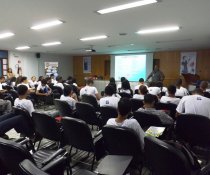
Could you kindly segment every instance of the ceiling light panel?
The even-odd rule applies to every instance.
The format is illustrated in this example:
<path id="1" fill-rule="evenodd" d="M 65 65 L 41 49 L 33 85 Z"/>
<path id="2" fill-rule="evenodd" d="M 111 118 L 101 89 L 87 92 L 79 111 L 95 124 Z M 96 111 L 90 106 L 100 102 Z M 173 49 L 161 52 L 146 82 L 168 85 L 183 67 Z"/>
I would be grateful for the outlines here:
<path id="1" fill-rule="evenodd" d="M 36 25 L 31 27 L 31 29 L 36 30 L 44 29 L 47 28 L 59 25 L 63 23 L 63 22 L 59 20 L 55 20 L 53 21 L 52 21 L 40 24 Z"/>

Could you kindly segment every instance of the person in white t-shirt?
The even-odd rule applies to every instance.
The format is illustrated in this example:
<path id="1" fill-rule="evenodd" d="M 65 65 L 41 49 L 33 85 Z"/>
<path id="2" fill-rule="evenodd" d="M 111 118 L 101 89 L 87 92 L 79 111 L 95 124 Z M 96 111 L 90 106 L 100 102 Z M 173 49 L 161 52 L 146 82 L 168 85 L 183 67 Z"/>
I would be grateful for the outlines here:
<path id="1" fill-rule="evenodd" d="M 86 86 L 81 89 L 80 92 L 80 97 L 85 94 L 94 96 L 97 100 L 100 100 L 100 97 L 97 89 L 95 88 L 97 87 L 93 87 L 94 82 L 92 82 L 94 81 L 90 78 L 86 80 Z"/>
<path id="2" fill-rule="evenodd" d="M 3 88 L 3 84 L 5 80 L 4 81 L 5 77 L 3 76 L 1 76 L 0 79 L 0 93 L 3 93 L 7 91 L 4 89 Z"/>
<path id="3" fill-rule="evenodd" d="M 182 86 L 182 79 L 178 79 L 176 83 L 176 91 L 175 96 L 180 97 L 181 97 L 189 95 L 189 93 L 187 89 L 183 87 Z"/>
<path id="4" fill-rule="evenodd" d="M 54 83 L 54 86 L 60 87 L 63 91 L 64 87 L 64 86 L 62 82 L 63 82 L 62 76 L 57 76 L 56 79 L 56 83 Z"/>
<path id="5" fill-rule="evenodd" d="M 16 113 L 11 113 L 0 116 L 0 136 L 1 136 L 11 129 L 13 129 L 13 128 L 18 132 L 26 134 L 28 137 L 31 133 L 31 127 L 27 120 L 26 120 L 25 116 L 19 115 L 14 114 Z M 17 91 L 19 95 L 19 98 L 16 99 L 14 103 L 15 108 L 16 107 L 23 108 L 28 111 L 31 116 L 33 111 L 34 113 L 34 110 L 33 103 L 29 100 L 26 99 L 29 93 L 27 86 L 23 85 L 19 85 Z"/>
<path id="6" fill-rule="evenodd" d="M 119 93 L 126 93 L 131 95 L 132 96 L 133 96 L 133 92 L 130 86 L 130 84 L 128 80 L 124 80 L 122 83 L 122 86 L 120 90 L 119 88 Z"/>
<path id="7" fill-rule="evenodd" d="M 139 124 L 136 119 L 130 118 L 131 119 L 127 119 L 128 114 L 131 112 L 131 101 L 127 98 L 121 98 L 119 102 L 118 103 L 118 114 L 117 118 L 112 118 L 107 121 L 107 125 L 111 125 L 116 126 L 126 127 L 131 129 L 134 130 L 139 137 L 139 138 L 141 145 L 141 149 L 144 150 L 144 139 L 145 135 L 144 132 Z"/>
<path id="8" fill-rule="evenodd" d="M 32 76 L 31 78 L 32 79 L 28 81 L 29 85 L 31 88 L 36 88 L 34 87 L 39 84 L 38 83 L 36 80 L 36 76 Z"/>
<path id="9" fill-rule="evenodd" d="M 207 98 L 203 96 L 203 93 L 201 89 L 198 88 L 193 91 L 193 95 L 183 97 L 180 102 L 178 106 L 177 107 L 176 112 L 177 110 L 177 117 L 180 114 L 184 113 L 191 114 L 196 114 L 205 116 L 210 118 L 210 99 Z"/>
<path id="10" fill-rule="evenodd" d="M 30 89 L 28 82 L 27 77 L 23 76 L 20 81 L 20 84 L 17 85 L 17 87 L 21 85 L 23 85 L 27 86 L 28 89 Z"/>
<path id="11" fill-rule="evenodd" d="M 66 101 L 68 103 L 72 110 L 75 110 L 76 108 L 76 102 L 78 102 L 77 96 L 74 92 L 73 94 L 73 90 L 71 86 L 69 84 L 67 87 L 66 85 L 64 89 L 64 93 L 65 94 L 61 95 L 60 100 Z"/>
<path id="12" fill-rule="evenodd" d="M 147 85 L 145 85 L 144 80 L 145 79 L 141 78 L 139 80 L 139 84 L 134 87 L 134 90 L 135 94 L 139 94 L 135 92 L 139 92 L 140 85 L 141 87 L 142 85 L 146 86 L 148 89 Z"/>
<path id="13" fill-rule="evenodd" d="M 162 96 L 160 100 L 161 103 L 170 103 L 178 105 L 180 101 L 180 99 L 175 97 L 176 90 L 176 86 L 172 85 L 168 86 L 168 96 Z"/>
<path id="14" fill-rule="evenodd" d="M 150 82 L 148 90 L 148 93 L 154 95 L 159 96 L 161 92 L 161 89 L 158 87 L 157 87 L 155 82 Z"/>
<path id="15" fill-rule="evenodd" d="M 41 84 L 39 84 L 36 91 L 36 95 L 43 96 L 50 96 L 52 92 L 51 88 L 47 85 L 47 81 L 48 80 L 44 79 L 42 81 L 41 79 Z"/>
<path id="16" fill-rule="evenodd" d="M 105 87 L 105 97 L 101 98 L 100 101 L 100 107 L 107 106 L 113 107 L 117 109 L 119 100 L 120 100 L 120 98 L 113 96 L 114 92 L 115 91 L 113 86 L 111 85 L 109 85 Z"/>
<path id="17" fill-rule="evenodd" d="M 55 78 L 55 75 L 53 73 L 49 75 L 51 76 L 50 77 L 51 81 L 49 81 L 53 84 L 56 84 L 57 82 Z"/>
<path id="18" fill-rule="evenodd" d="M 133 98 L 135 99 L 144 100 L 144 94 L 145 96 L 148 92 L 148 90 L 146 86 L 145 85 L 141 85 L 139 88 L 139 94 L 134 94 Z"/>

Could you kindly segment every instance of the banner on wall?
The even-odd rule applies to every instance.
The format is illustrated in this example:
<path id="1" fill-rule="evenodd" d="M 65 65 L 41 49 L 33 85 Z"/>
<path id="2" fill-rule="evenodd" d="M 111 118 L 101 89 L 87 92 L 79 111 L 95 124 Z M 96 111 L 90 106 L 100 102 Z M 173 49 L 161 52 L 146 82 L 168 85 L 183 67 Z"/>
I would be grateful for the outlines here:
<path id="1" fill-rule="evenodd" d="M 83 73 L 91 73 L 91 57 L 89 56 L 87 57 L 83 57 Z"/>
<path id="2" fill-rule="evenodd" d="M 183 52 L 181 53 L 180 68 L 180 74 L 188 74 L 186 73 L 192 74 L 196 74 L 196 59 L 197 55 L 196 52 Z"/>
<path id="3" fill-rule="evenodd" d="M 54 74 L 54 76 L 57 76 L 58 74 L 58 62 L 45 62 L 45 73 L 47 76 L 51 76 L 49 75 Z"/>

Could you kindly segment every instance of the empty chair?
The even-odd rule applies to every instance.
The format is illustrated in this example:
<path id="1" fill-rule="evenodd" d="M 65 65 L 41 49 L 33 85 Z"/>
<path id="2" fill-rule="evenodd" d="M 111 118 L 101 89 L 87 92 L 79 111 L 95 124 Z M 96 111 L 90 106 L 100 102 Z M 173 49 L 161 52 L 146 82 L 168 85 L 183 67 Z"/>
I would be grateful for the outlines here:
<path id="1" fill-rule="evenodd" d="M 100 114 L 102 125 L 102 126 L 106 125 L 107 121 L 111 118 L 116 118 L 118 116 L 117 109 L 113 107 L 107 106 L 102 106 L 104 107 L 100 107 L 100 111 L 101 115 Z"/>
<path id="2" fill-rule="evenodd" d="M 196 175 L 203 174 L 207 174 L 209 171 L 209 165 L 205 167 L 202 168 L 202 171 L 199 166 L 193 166 L 190 161 L 195 162 L 193 161 L 198 161 L 192 158 L 190 154 L 186 155 L 179 149 L 153 137 L 145 137 L 145 153 L 146 161 L 148 162 L 150 170 L 156 175 L 193 175 L 198 174 Z M 198 162 L 195 163 L 198 165 Z"/>
<path id="3" fill-rule="evenodd" d="M 144 103 L 143 104 L 143 100 L 135 99 L 131 98 L 132 110 L 132 112 L 134 112 L 138 110 L 139 108 L 143 107 Z"/>
<path id="4" fill-rule="evenodd" d="M 82 102 L 77 102 L 76 105 L 76 111 L 79 118 L 83 120 L 88 124 L 92 125 L 96 125 L 100 127 L 101 127 L 101 121 L 93 106 L 90 104 Z"/>
<path id="5" fill-rule="evenodd" d="M 160 120 L 156 115 L 150 114 L 144 112 L 138 111 L 137 111 L 133 113 L 134 118 L 138 121 L 143 130 L 147 130 L 150 126 L 155 126 L 159 127 L 163 126 L 162 122 Z"/>
<path id="6" fill-rule="evenodd" d="M 87 151 L 88 153 L 91 152 L 94 154 L 93 157 L 91 168 L 92 171 L 93 169 L 95 158 L 95 149 L 94 142 L 90 129 L 87 124 L 83 121 L 82 120 L 69 117 L 63 117 L 61 121 L 63 126 L 64 132 L 64 136 L 65 144 L 69 145 L 71 146 L 70 153 L 71 154 L 72 147 L 76 148 L 80 150 Z"/>
<path id="7" fill-rule="evenodd" d="M 64 149 L 60 149 L 57 151 L 47 149 L 43 149 L 36 152 L 32 155 L 28 151 L 25 147 L 15 142 L 8 140 L 7 140 L 0 138 L 0 158 L 1 162 L 6 169 L 7 169 L 7 171 L 13 174 L 22 175 L 19 164 L 24 160 L 27 159 L 34 163 L 38 168 L 43 170 L 53 175 L 63 175 L 66 165 L 66 159 L 65 155 L 66 153 Z"/>
<path id="8" fill-rule="evenodd" d="M 99 106 L 97 101 L 95 97 L 91 95 L 85 94 L 83 96 L 82 94 L 81 101 L 83 102 L 91 104 L 95 109 L 96 110 L 98 111 L 99 110 Z"/>
<path id="9" fill-rule="evenodd" d="M 176 104 L 168 103 L 157 103 L 155 106 L 157 110 L 163 110 L 170 111 L 170 114 L 169 114 L 173 119 L 177 119 L 176 118 L 175 114 L 176 116 L 176 111 L 177 105 Z"/>
<path id="10" fill-rule="evenodd" d="M 69 104 L 65 101 L 57 99 L 55 99 L 54 102 L 56 108 L 59 112 L 61 116 L 67 116 L 71 117 L 72 115 L 72 111 L 73 113 L 72 109 Z"/>
<path id="11" fill-rule="evenodd" d="M 124 92 L 120 92 L 119 95 L 123 98 L 132 98 L 132 95 Z"/>
<path id="12" fill-rule="evenodd" d="M 113 155 L 128 155 L 133 156 L 133 159 L 131 164 L 136 167 L 138 167 L 138 165 L 141 165 L 143 158 L 143 154 L 142 149 L 144 148 L 141 148 L 142 143 L 140 143 L 140 140 L 137 134 L 132 129 L 124 127 L 120 127 L 107 125 L 102 128 L 102 134 L 104 139 L 106 150 L 107 148 L 108 154 Z"/>

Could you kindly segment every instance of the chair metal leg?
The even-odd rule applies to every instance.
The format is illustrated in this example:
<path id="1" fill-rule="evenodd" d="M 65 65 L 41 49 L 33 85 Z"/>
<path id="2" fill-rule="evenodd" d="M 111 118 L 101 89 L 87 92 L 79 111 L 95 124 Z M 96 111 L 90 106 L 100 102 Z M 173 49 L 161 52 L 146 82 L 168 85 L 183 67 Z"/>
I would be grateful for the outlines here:
<path id="1" fill-rule="evenodd" d="M 91 167 L 91 171 L 93 171 L 95 159 L 95 152 L 94 154 Z"/>
<path id="2" fill-rule="evenodd" d="M 42 140 L 42 139 L 41 139 L 38 144 L 37 149 L 38 151 Z"/>

